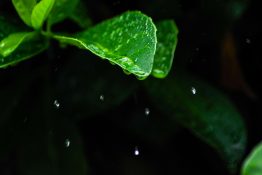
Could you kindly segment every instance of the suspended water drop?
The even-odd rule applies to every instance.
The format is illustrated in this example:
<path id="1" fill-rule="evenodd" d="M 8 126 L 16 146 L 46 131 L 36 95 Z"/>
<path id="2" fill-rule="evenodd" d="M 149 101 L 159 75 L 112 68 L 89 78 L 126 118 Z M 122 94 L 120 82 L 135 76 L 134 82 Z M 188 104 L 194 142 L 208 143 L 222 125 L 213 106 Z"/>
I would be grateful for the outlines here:
<path id="1" fill-rule="evenodd" d="M 198 52 L 199 51 L 199 47 L 198 46 L 195 50 Z"/>
<path id="2" fill-rule="evenodd" d="M 53 103 L 56 108 L 59 108 L 60 106 L 60 102 L 59 104 L 58 100 L 54 100 L 54 102 Z"/>
<path id="3" fill-rule="evenodd" d="M 130 75 L 132 73 L 127 70 L 123 69 L 123 71 L 126 75 Z"/>
<path id="4" fill-rule="evenodd" d="M 145 108 L 145 114 L 147 117 L 150 113 L 150 112 L 149 108 Z"/>
<path id="5" fill-rule="evenodd" d="M 71 140 L 67 139 L 65 141 L 65 146 L 68 148 L 69 147 L 71 142 L 69 141 Z"/>
<path id="6" fill-rule="evenodd" d="M 102 93 L 99 97 L 100 101 L 104 101 L 104 95 Z"/>
<path id="7" fill-rule="evenodd" d="M 196 90 L 195 87 L 193 87 L 192 86 L 191 91 L 194 96 L 196 94 Z"/>
<path id="8" fill-rule="evenodd" d="M 246 38 L 246 42 L 247 44 L 251 44 L 251 42 L 250 38 Z"/>
<path id="9" fill-rule="evenodd" d="M 138 147 L 136 145 L 134 152 L 135 157 L 136 156 L 139 156 L 140 153 Z"/>

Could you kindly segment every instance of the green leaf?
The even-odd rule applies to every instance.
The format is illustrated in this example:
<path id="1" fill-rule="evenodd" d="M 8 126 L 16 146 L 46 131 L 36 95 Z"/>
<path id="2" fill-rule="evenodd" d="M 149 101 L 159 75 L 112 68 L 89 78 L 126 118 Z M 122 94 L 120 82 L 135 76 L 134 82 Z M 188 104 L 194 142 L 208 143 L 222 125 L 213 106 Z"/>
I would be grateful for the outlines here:
<path id="1" fill-rule="evenodd" d="M 220 92 L 206 84 L 198 80 L 188 76 L 182 76 L 177 73 L 176 77 L 171 77 L 161 80 L 153 79 L 156 81 L 146 81 L 146 86 L 150 96 L 158 108 L 163 111 L 163 113 L 177 121 L 185 127 L 191 130 L 194 134 L 213 147 L 222 157 L 226 162 L 230 171 L 234 172 L 242 157 L 246 146 L 246 131 L 244 123 L 240 115 L 232 103 Z"/>
<path id="2" fill-rule="evenodd" d="M 260 143 L 254 148 L 250 154 L 246 159 L 244 162 L 241 173 L 243 175 L 261 175 L 262 173 L 262 143 Z"/>
<path id="3" fill-rule="evenodd" d="M 30 58 L 38 54 L 47 48 L 48 44 L 45 38 L 36 33 L 32 32 L 33 33 L 27 33 L 28 36 L 23 36 L 26 38 L 24 38 L 20 36 L 19 40 L 12 40 L 15 38 L 14 36 L 10 37 L 9 36 L 10 40 L 9 42 L 2 42 L 1 40 L 2 45 L 4 43 L 3 47 L 1 48 L 8 48 L 6 45 L 10 46 L 10 51 L 4 51 L 5 56 L 0 55 L 0 68 L 4 68 L 8 66 L 17 64 L 19 62 Z M 9 40 L 8 37 L 7 39 L 3 39 L 5 40 Z M 11 45 L 13 43 L 16 45 Z"/>
<path id="4" fill-rule="evenodd" d="M 76 7 L 79 2 L 79 0 L 56 0 L 53 8 L 49 15 L 48 20 L 49 25 L 51 25 L 60 22 L 72 14 L 75 9 L 76 11 Z M 78 8 L 77 11 L 79 10 Z"/>
<path id="5" fill-rule="evenodd" d="M 16 10 L 20 17 L 24 22 L 26 24 L 29 26 L 32 26 L 31 21 L 31 16 L 33 9 L 36 4 L 36 0 L 12 0 L 12 2 Z"/>
<path id="6" fill-rule="evenodd" d="M 55 0 L 42 0 L 34 7 L 31 18 L 32 26 L 36 29 L 40 29 L 42 26 L 44 22 L 48 16 L 55 2 Z"/>
<path id="7" fill-rule="evenodd" d="M 158 39 L 156 52 L 153 66 L 152 75 L 157 78 L 165 78 L 168 74 L 172 66 L 174 54 L 176 47 L 178 39 L 177 38 L 178 33 L 178 29 L 176 25 L 173 20 L 166 20 L 160 22 L 156 24 L 157 30 L 157 39 Z"/>
<path id="8" fill-rule="evenodd" d="M 157 40 L 156 35 L 156 30 L 155 26 L 150 18 L 143 14 L 139 12 L 135 11 L 136 12 L 127 12 L 121 15 L 111 19 L 103 22 L 90 29 L 79 34 L 75 38 L 71 37 L 57 35 L 53 37 L 61 42 L 77 46 L 80 48 L 89 50 L 100 57 L 107 59 L 111 62 L 118 65 L 128 72 L 135 74 L 138 78 L 144 79 L 149 76 L 152 70 L 153 63 Z"/>
<path id="9" fill-rule="evenodd" d="M 23 42 L 27 39 L 33 36 L 34 34 L 34 32 L 22 32 L 18 33 L 15 33 L 11 34 L 7 37 L 0 41 L 0 55 L 4 56 L 2 57 L 6 57 L 8 56 L 13 52 L 14 52 L 17 47 Z"/>

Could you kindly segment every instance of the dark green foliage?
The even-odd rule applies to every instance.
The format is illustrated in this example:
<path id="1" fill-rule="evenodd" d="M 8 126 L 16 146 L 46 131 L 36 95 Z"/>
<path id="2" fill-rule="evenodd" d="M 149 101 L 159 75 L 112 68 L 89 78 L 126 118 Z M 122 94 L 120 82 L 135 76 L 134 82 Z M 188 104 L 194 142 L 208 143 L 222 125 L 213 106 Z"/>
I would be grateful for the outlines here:
<path id="1" fill-rule="evenodd" d="M 128 11 L 109 19 L 97 22 L 92 26 L 93 21 L 98 21 L 88 15 L 90 8 L 85 1 L 77 0 L 13 0 L 11 1 L 1 1 L 0 5 L 13 4 L 14 13 L 21 18 L 20 21 L 7 13 L 0 11 L 0 69 L 0 84 L 1 96 L 0 101 L 0 162 L 8 160 L 10 156 L 15 155 L 15 166 L 19 174 L 33 175 L 44 174 L 56 175 L 60 174 L 71 175 L 81 175 L 92 174 L 92 169 L 96 161 L 101 161 L 104 167 L 111 166 L 110 162 L 103 160 L 99 148 L 92 153 L 85 151 L 97 143 L 88 142 L 89 137 L 96 137 L 99 133 L 87 133 L 86 125 L 98 120 L 100 125 L 120 126 L 124 133 L 148 141 L 150 145 L 160 148 L 172 139 L 177 141 L 175 136 L 182 130 L 188 130 L 216 152 L 224 162 L 229 172 L 234 174 L 240 170 L 239 166 L 243 158 L 247 144 L 247 134 L 245 124 L 240 114 L 232 102 L 223 93 L 184 70 L 187 53 L 182 54 L 174 66 L 180 70 L 175 74 L 171 71 L 178 40 L 178 33 L 185 32 L 180 30 L 173 20 L 162 19 L 166 14 L 158 14 L 159 21 L 155 21 L 155 16 L 150 17 L 139 11 Z M 261 174 L 261 148 L 257 147 L 245 163 L 242 170 L 242 175 L 256 175 Z M 230 18 L 218 24 L 223 24 L 239 18 L 246 7 L 244 1 L 231 1 L 223 6 L 226 10 L 222 14 L 229 14 Z M 165 10 L 176 9 L 175 14 L 181 13 L 180 1 L 159 1 L 150 4 L 153 11 L 167 2 L 176 6 L 170 6 Z M 128 167 L 134 164 L 126 156 L 117 163 L 122 164 L 129 161 Z M 175 167 L 175 171 L 180 168 L 176 161 L 167 163 Z M 142 94 L 142 106 L 137 99 L 137 94 Z M 151 116 L 150 124 L 140 119 L 146 117 L 145 121 Z M 30 58 L 36 58 L 22 64 L 17 64 Z M 101 131 L 105 135 L 110 132 L 108 128 Z M 194 152 L 198 151 L 194 145 L 189 145 Z M 215 8 L 204 0 L 202 4 Z M 134 168 L 131 172 L 144 174 L 144 170 L 138 173 Z M 135 78 L 125 74 L 134 74 Z M 222 25 L 223 30 L 229 26 Z M 182 43 L 183 48 L 189 45 Z M 98 57 L 107 60 L 102 62 Z M 150 174 L 157 173 L 152 170 Z M 83 128 L 79 129 L 81 123 Z"/>

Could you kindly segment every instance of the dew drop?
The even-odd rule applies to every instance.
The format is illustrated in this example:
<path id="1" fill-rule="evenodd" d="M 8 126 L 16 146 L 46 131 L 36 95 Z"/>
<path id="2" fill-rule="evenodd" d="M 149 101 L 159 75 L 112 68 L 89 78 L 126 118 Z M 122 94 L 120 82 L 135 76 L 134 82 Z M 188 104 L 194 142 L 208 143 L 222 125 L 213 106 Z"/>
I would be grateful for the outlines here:
<path id="1" fill-rule="evenodd" d="M 250 38 L 246 38 L 246 42 L 247 44 L 251 44 L 251 42 Z"/>
<path id="2" fill-rule="evenodd" d="M 191 87 L 191 91 L 194 96 L 196 94 L 196 90 L 195 87 Z"/>
<path id="3" fill-rule="evenodd" d="M 102 93 L 99 97 L 100 102 L 101 101 L 104 101 L 104 95 Z"/>
<path id="4" fill-rule="evenodd" d="M 132 73 L 128 71 L 129 70 L 123 69 L 123 71 L 126 75 L 130 75 Z"/>
<path id="5" fill-rule="evenodd" d="M 134 150 L 134 154 L 135 156 L 139 156 L 140 154 L 138 147 L 136 146 Z"/>
<path id="6" fill-rule="evenodd" d="M 67 147 L 69 147 L 71 143 L 69 139 L 66 139 L 65 142 L 65 147 L 69 148 Z"/>
<path id="7" fill-rule="evenodd" d="M 54 106 L 58 109 L 60 106 L 60 102 L 59 104 L 58 100 L 54 100 L 53 105 L 54 103 Z"/>
<path id="8" fill-rule="evenodd" d="M 147 117 L 150 113 L 150 112 L 149 108 L 145 108 L 145 114 Z"/>

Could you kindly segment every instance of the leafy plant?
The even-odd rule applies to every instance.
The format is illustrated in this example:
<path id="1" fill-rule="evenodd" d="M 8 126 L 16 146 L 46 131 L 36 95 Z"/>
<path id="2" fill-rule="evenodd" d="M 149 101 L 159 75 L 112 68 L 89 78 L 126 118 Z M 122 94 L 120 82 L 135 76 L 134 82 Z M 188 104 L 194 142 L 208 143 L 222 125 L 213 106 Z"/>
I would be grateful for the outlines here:
<path id="1" fill-rule="evenodd" d="M 87 174 L 92 167 L 88 167 L 88 157 L 85 157 L 83 142 L 76 125 L 86 118 L 104 113 L 116 108 L 126 100 L 135 92 L 142 91 L 154 107 L 161 115 L 165 121 L 165 130 L 169 125 L 171 136 L 176 130 L 177 124 L 187 129 L 214 149 L 224 161 L 229 171 L 233 174 L 237 172 L 245 151 L 247 139 L 245 124 L 236 108 L 224 94 L 182 69 L 177 71 L 177 76 L 169 75 L 172 67 L 174 55 L 178 41 L 178 28 L 173 20 L 163 20 L 156 22 L 146 15 L 139 11 L 128 11 L 92 26 L 90 18 L 85 8 L 84 1 L 76 0 L 12 0 L 13 5 L 24 25 L 4 12 L 0 11 L 0 68 L 8 68 L 30 58 L 38 57 L 37 55 L 44 52 L 51 58 L 56 52 L 52 41 L 59 41 L 62 50 L 69 58 L 69 64 L 62 69 L 54 83 L 51 75 L 36 68 L 29 70 L 24 70 L 16 77 L 18 81 L 12 80 L 10 83 L 11 89 L 5 86 L 1 87 L 2 94 L 0 116 L 0 135 L 8 144 L 1 144 L 0 157 L 8 157 L 17 146 L 18 169 L 23 174 Z M 44 93 L 33 97 L 41 104 L 30 103 L 29 111 L 27 97 L 31 100 L 30 91 L 31 83 L 40 78 L 42 80 L 38 88 Z M 69 19 L 78 26 L 78 32 L 58 32 L 53 28 Z M 140 81 L 135 80 L 118 72 L 110 65 L 103 65 L 91 59 L 92 57 L 105 59 L 121 68 L 127 74 L 134 74 Z M 249 175 L 249 171 L 250 163 L 246 163 L 242 175 Z M 149 139 L 151 135 L 143 131 L 141 135 L 145 134 L 145 139 Z M 60 107 L 60 99 L 63 103 L 63 111 L 57 111 Z M 157 123 L 157 135 L 162 135 L 158 132 L 162 127 Z M 81 50 L 76 51 L 71 46 L 75 46 Z M 77 82 L 81 82 L 79 86 L 75 87 Z M 9 128 L 15 131 L 22 131 L 13 133 Z M 14 87 L 21 87 L 18 91 Z M 20 101 L 19 105 L 13 101 Z M 99 96 L 99 101 L 94 100 Z M 25 111 L 29 116 L 24 116 Z M 135 126 L 132 131 L 137 131 Z M 151 75 L 156 78 L 149 77 Z"/>
<path id="2" fill-rule="evenodd" d="M 160 41 L 158 44 L 158 50 L 155 56 L 157 43 L 156 28 L 153 22 L 150 18 L 138 11 L 128 12 L 109 20 L 103 22 L 91 28 L 73 35 L 65 34 L 54 34 L 51 30 L 52 26 L 68 17 L 73 16 L 78 19 L 78 16 L 72 14 L 79 1 L 65 1 L 43 0 L 38 3 L 34 0 L 27 1 L 13 0 L 13 3 L 20 17 L 28 27 L 32 28 L 36 31 L 21 31 L 14 33 L 6 33 L 2 38 L 0 45 L 1 63 L 0 67 L 6 67 L 10 65 L 16 64 L 21 61 L 31 57 L 40 52 L 46 49 L 50 38 L 55 39 L 62 43 L 76 46 L 82 49 L 88 50 L 102 58 L 108 60 L 112 63 L 120 66 L 127 72 L 132 73 L 142 80 L 151 74 L 154 60 L 155 60 L 154 72 L 154 76 L 163 78 L 167 75 L 171 68 L 173 58 L 173 54 L 177 41 L 176 36 L 178 32 L 176 25 L 173 21 L 165 21 L 158 24 L 158 37 Z M 34 42 L 38 47 L 28 51 L 26 44 L 32 44 Z M 46 30 L 42 29 L 45 22 L 47 21 Z M 166 36 L 163 35 L 164 32 L 168 32 Z M 5 23 L 3 18 L 1 23 Z M 165 58 L 165 62 L 160 60 Z M 24 51 L 27 53 L 20 54 Z"/>

